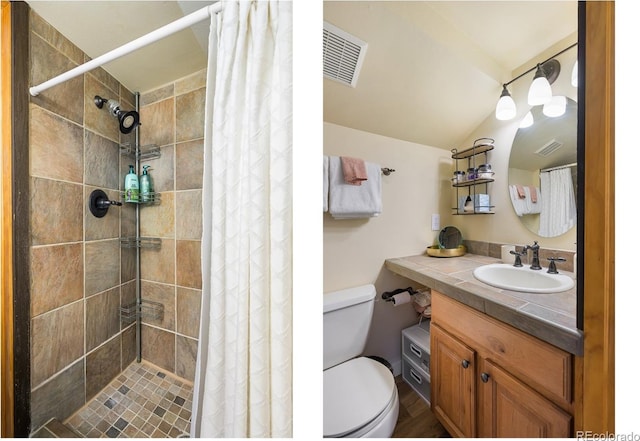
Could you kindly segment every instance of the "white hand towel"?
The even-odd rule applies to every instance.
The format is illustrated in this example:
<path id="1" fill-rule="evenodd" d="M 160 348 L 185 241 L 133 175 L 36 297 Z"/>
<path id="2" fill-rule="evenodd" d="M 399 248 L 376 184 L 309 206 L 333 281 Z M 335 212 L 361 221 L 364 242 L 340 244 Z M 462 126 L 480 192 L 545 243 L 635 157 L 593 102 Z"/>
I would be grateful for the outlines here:
<path id="1" fill-rule="evenodd" d="M 512 203 L 514 210 L 519 217 L 524 214 L 525 207 L 523 201 L 519 196 L 516 185 L 508 185 L 509 193 Z"/>
<path id="2" fill-rule="evenodd" d="M 365 218 L 378 216 L 382 212 L 381 181 L 381 168 L 379 164 L 365 162 L 368 180 L 362 181 L 362 185 L 358 186 L 347 184 L 344 180 L 340 156 L 329 156 L 329 211 L 335 219 Z"/>
<path id="3" fill-rule="evenodd" d="M 356 219 L 361 218 L 378 217 L 380 213 L 349 213 L 351 214 L 341 215 L 331 215 L 336 219 Z"/>
<path id="4" fill-rule="evenodd" d="M 329 157 L 325 155 L 323 157 L 323 212 L 328 212 L 328 205 L 329 183 Z"/>

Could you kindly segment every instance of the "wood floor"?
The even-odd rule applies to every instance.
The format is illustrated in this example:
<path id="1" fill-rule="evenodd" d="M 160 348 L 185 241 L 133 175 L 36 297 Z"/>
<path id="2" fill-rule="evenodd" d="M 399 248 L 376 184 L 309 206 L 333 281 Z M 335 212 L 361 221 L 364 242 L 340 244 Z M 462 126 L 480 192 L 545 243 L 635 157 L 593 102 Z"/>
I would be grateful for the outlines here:
<path id="1" fill-rule="evenodd" d="M 396 379 L 400 402 L 398 421 L 394 432 L 391 438 L 433 438 L 450 437 L 450 436 L 431 411 L 429 406 L 408 384 L 403 381 L 400 375 Z"/>

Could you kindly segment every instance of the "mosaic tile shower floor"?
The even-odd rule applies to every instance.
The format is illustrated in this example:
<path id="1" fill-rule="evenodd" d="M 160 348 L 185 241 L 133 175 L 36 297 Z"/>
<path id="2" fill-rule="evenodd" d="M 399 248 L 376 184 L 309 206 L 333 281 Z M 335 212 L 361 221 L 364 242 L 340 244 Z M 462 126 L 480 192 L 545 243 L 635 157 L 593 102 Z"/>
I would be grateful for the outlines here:
<path id="1" fill-rule="evenodd" d="M 160 369 L 143 361 L 139 363 L 134 362 L 95 397 L 64 423 L 86 438 L 168 438 L 189 437 L 193 391 L 192 385 L 164 372 Z"/>

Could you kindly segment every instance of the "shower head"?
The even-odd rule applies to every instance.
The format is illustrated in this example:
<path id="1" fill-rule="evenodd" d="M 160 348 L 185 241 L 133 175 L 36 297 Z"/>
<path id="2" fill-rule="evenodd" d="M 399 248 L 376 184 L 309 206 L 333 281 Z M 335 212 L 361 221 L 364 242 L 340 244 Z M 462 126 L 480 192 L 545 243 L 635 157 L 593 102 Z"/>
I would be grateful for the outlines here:
<path id="1" fill-rule="evenodd" d="M 101 109 L 107 103 L 109 113 L 119 121 L 119 129 L 124 134 L 130 133 L 135 127 L 139 125 L 139 116 L 138 112 L 133 110 L 129 111 L 124 111 L 120 109 L 120 103 L 114 100 L 106 99 L 96 95 L 94 98 L 94 102 L 97 107 Z"/>

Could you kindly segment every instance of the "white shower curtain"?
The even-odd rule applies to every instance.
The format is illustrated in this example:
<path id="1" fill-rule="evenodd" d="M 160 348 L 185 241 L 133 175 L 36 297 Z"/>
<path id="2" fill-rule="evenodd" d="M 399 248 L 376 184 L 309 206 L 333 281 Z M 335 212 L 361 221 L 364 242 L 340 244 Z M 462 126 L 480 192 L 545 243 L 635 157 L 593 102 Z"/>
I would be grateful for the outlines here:
<path id="1" fill-rule="evenodd" d="M 199 347 L 195 382 L 191 437 L 292 437 L 292 259 L 291 255 L 292 187 L 292 11 L 290 1 L 223 1 L 222 11 L 212 19 L 209 47 L 209 60 L 205 117 L 202 256 L 203 296 Z"/>
<path id="2" fill-rule="evenodd" d="M 542 204 L 540 215 L 540 220 L 539 235 L 545 237 L 554 237 L 565 233 L 575 226 L 577 221 L 577 215 L 575 197 L 571 172 L 570 168 L 564 168 L 540 173 L 541 200 Z"/>

